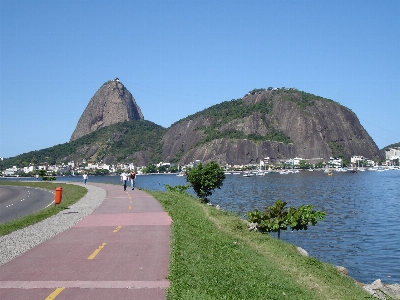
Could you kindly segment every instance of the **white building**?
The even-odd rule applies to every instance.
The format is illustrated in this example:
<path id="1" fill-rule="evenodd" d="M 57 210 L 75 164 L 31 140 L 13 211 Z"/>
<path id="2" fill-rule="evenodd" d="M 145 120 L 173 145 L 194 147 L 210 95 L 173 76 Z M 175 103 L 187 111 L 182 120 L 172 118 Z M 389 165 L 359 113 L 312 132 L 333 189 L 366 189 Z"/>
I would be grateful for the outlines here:
<path id="1" fill-rule="evenodd" d="M 330 159 L 329 164 L 334 166 L 338 166 L 338 167 L 342 166 L 342 159 L 340 158 L 336 159 L 332 157 L 330 157 Z"/>
<path id="2" fill-rule="evenodd" d="M 304 159 L 297 157 L 295 157 L 295 158 L 287 160 L 285 163 L 288 164 L 295 166 L 296 166 L 300 165 L 300 161 Z"/>
<path id="3" fill-rule="evenodd" d="M 365 161 L 363 160 L 367 159 L 362 156 L 352 156 L 351 159 L 351 163 L 357 164 L 357 162 L 361 161 Z"/>
<path id="4" fill-rule="evenodd" d="M 304 160 L 303 159 L 298 157 L 295 157 L 293 160 L 293 162 L 295 166 L 300 165 L 300 161 Z"/>
<path id="5" fill-rule="evenodd" d="M 7 169 L 3 171 L 2 170 L 2 175 L 5 176 L 12 176 L 14 175 L 16 171 L 12 168 L 9 168 Z"/>
<path id="6" fill-rule="evenodd" d="M 390 149 L 386 149 L 385 152 L 386 160 L 392 160 L 399 159 L 400 157 L 400 148 L 388 148 Z"/>
<path id="7" fill-rule="evenodd" d="M 24 173 L 34 172 L 35 168 L 34 166 L 30 166 L 28 167 L 24 167 L 23 170 Z"/>

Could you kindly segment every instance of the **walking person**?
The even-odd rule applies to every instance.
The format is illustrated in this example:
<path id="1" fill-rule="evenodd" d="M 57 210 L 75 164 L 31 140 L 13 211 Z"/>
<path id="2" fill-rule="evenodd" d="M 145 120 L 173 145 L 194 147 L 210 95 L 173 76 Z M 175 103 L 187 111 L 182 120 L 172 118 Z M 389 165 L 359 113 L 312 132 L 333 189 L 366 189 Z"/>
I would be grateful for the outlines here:
<path id="1" fill-rule="evenodd" d="M 127 170 L 123 170 L 125 171 L 121 174 L 121 181 L 123 182 L 124 190 L 125 191 L 126 191 L 127 185 L 128 176 L 129 176 L 127 172 Z"/>
<path id="2" fill-rule="evenodd" d="M 136 177 L 136 172 L 135 174 L 134 170 L 131 170 L 130 175 L 129 174 L 131 185 L 131 189 L 134 190 L 135 181 Z"/>
<path id="3" fill-rule="evenodd" d="M 86 185 L 87 179 L 88 179 L 88 175 L 87 172 L 84 172 L 83 177 L 84 184 Z"/>

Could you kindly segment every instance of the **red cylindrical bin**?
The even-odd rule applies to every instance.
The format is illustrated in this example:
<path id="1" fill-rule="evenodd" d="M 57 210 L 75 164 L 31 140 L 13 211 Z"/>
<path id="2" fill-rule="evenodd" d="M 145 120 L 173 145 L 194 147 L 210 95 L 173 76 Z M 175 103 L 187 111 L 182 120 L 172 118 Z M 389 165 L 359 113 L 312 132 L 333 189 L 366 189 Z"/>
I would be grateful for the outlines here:
<path id="1" fill-rule="evenodd" d="M 57 187 L 55 190 L 55 204 L 60 204 L 62 199 L 62 187 Z"/>

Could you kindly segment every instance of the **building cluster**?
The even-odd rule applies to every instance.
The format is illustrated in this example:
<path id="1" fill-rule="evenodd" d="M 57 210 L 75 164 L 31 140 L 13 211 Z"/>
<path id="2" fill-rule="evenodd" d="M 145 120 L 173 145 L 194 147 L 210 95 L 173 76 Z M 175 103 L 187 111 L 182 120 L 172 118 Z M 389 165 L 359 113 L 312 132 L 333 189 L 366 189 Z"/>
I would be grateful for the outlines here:
<path id="1" fill-rule="evenodd" d="M 385 157 L 387 162 L 392 162 L 400 159 L 400 147 L 396 147 L 392 148 L 389 148 L 385 150 Z"/>
<path id="2" fill-rule="evenodd" d="M 2 170 L 2 176 L 16 176 L 21 173 L 26 174 L 34 174 L 40 170 L 45 170 L 50 174 L 63 175 L 67 174 L 74 175 L 79 175 L 85 172 L 96 171 L 102 170 L 112 174 L 117 173 L 122 170 L 138 170 L 132 163 L 126 164 L 122 164 L 110 165 L 102 163 L 87 163 L 84 159 L 79 165 L 73 161 L 66 164 L 54 165 L 43 165 L 23 167 L 19 167 L 15 166 Z"/>
<path id="3" fill-rule="evenodd" d="M 101 162 L 97 163 L 91 163 L 84 160 L 78 164 L 73 161 L 66 164 L 56 165 L 43 165 L 23 167 L 14 166 L 1 171 L 0 176 L 18 176 L 18 174 L 34 174 L 40 170 L 46 170 L 49 174 L 62 175 L 80 175 L 85 172 L 94 173 L 99 173 L 114 174 L 118 174 L 124 170 L 135 170 L 138 174 L 142 174 L 146 166 L 136 166 L 132 163 L 122 163 L 110 165 Z M 329 161 L 325 161 L 321 158 L 305 159 L 298 157 L 283 160 L 267 157 L 256 162 L 240 165 L 231 165 L 227 164 L 221 167 L 228 170 L 237 170 L 262 169 L 286 167 L 290 166 L 294 168 L 298 168 L 302 162 L 309 165 L 311 167 L 315 167 L 315 163 L 308 163 L 308 161 L 319 161 L 323 166 L 338 167 L 343 166 L 343 159 L 330 157 Z M 174 171 L 180 172 L 197 165 L 202 162 L 199 160 L 181 166 L 166 162 L 160 162 L 154 166 L 158 169 L 166 170 L 168 173 L 172 167 L 175 166 Z M 391 148 L 386 151 L 386 160 L 380 164 L 383 166 L 398 165 L 400 161 L 400 148 Z M 352 156 L 350 161 L 353 167 L 361 166 L 368 167 L 375 167 L 377 163 L 362 156 Z"/>

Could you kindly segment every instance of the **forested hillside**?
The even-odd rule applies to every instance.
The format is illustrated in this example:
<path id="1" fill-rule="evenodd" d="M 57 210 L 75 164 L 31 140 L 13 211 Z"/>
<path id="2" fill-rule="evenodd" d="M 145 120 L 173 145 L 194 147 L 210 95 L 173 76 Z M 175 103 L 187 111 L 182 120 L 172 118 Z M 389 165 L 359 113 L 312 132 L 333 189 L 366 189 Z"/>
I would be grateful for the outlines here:
<path id="1" fill-rule="evenodd" d="M 84 160 L 95 163 L 101 161 L 108 164 L 122 162 L 133 162 L 139 165 L 145 165 L 150 162 L 158 162 L 161 158 L 161 146 L 160 141 L 166 129 L 152 122 L 143 120 L 135 120 L 115 124 L 99 129 L 72 142 L 67 143 L 36 151 L 31 151 L 3 161 L 3 168 L 14 166 L 27 166 L 31 164 L 37 165 L 46 164 L 66 163 L 70 161 L 80 161 Z"/>

